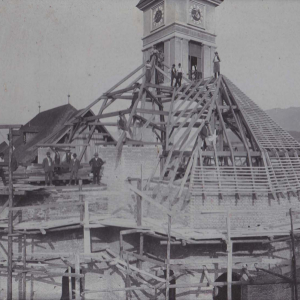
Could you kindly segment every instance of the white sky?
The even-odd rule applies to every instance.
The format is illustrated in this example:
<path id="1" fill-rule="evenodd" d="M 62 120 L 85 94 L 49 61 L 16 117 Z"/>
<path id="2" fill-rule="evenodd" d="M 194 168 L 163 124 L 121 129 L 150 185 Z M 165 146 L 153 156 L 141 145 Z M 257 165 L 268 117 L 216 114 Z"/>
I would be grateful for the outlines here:
<path id="1" fill-rule="evenodd" d="M 44 110 L 67 103 L 67 95 L 71 94 L 70 101 L 77 109 L 85 107 L 132 70 L 142 62 L 142 14 L 135 6 L 139 0 L 1 0 L 0 5 L 0 94 L 1 103 L 0 123 L 25 123 L 38 113 L 38 100 Z M 226 0 L 217 10 L 217 39 L 218 49 L 221 59 L 221 73 L 225 74 L 264 109 L 279 107 L 299 106 L 300 84 L 300 0 Z"/>

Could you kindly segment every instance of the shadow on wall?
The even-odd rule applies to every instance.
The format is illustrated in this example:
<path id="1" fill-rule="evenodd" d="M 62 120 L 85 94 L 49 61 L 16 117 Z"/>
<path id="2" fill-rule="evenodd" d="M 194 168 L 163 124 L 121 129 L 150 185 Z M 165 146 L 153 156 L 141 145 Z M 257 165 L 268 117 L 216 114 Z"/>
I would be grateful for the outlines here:
<path id="1" fill-rule="evenodd" d="M 227 300 L 227 286 L 222 286 L 224 287 L 215 287 L 214 290 L 214 295 L 213 300 Z M 232 287 L 232 300 L 242 300 L 241 291 L 241 287 L 242 286 L 234 285 Z M 219 276 L 215 282 L 227 282 L 227 273 L 224 273 L 220 276 Z M 239 281 L 240 279 L 240 275 L 236 273 L 233 272 L 232 277 L 232 281 Z"/>

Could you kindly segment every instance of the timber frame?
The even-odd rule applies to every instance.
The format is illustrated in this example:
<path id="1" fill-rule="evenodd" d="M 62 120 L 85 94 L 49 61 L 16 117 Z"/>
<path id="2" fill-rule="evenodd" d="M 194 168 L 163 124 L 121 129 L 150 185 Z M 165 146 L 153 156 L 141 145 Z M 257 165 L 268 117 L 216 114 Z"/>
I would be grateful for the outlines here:
<path id="1" fill-rule="evenodd" d="M 124 145 L 133 146 L 161 146 L 162 150 L 159 179 L 155 177 L 155 169 L 145 189 L 152 183 L 167 183 L 170 187 L 176 182 L 180 184 L 179 197 L 186 187 L 192 196 L 202 196 L 204 200 L 207 195 L 215 195 L 222 199 L 223 195 L 234 195 L 238 201 L 241 195 L 252 195 L 254 202 L 261 193 L 274 199 L 294 195 L 300 196 L 300 144 L 281 128 L 263 111 L 234 85 L 229 79 L 222 75 L 217 78 L 207 78 L 192 82 L 186 78 L 180 88 L 159 84 L 158 75 L 168 78 L 168 74 L 158 67 L 158 57 L 152 56 L 151 67 L 152 78 L 150 82 L 146 81 L 145 63 L 141 65 L 70 120 L 66 125 L 70 127 L 70 144 L 75 134 L 83 127 L 89 126 L 90 130 L 87 141 L 78 157 L 82 159 L 97 125 L 118 127 L 121 133 L 117 142 L 104 142 L 97 144 L 103 146 L 114 146 L 119 150 L 118 160 Z M 128 108 L 106 112 L 107 108 L 118 101 L 125 103 L 131 101 L 132 105 Z M 83 114 L 97 104 L 101 102 L 101 108 L 95 116 L 83 118 Z M 122 126 L 119 121 L 106 122 L 107 118 L 120 118 Z M 135 131 L 138 123 L 140 129 L 138 137 Z M 138 89 L 138 97 L 133 101 L 134 93 Z M 152 140 L 149 140 L 149 133 L 152 129 Z M 238 139 L 239 147 L 234 145 Z M 148 137 L 143 133 L 148 132 Z"/>

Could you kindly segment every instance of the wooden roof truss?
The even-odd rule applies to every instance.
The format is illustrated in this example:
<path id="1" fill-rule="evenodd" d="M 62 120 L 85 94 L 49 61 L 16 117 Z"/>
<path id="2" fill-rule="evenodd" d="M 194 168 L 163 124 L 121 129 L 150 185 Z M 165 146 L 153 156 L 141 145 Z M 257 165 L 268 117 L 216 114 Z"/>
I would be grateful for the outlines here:
<path id="1" fill-rule="evenodd" d="M 152 183 L 174 185 L 178 187 L 178 195 L 181 196 L 184 189 L 188 189 L 191 196 L 202 196 L 204 200 L 207 195 L 218 195 L 220 201 L 224 195 L 234 195 L 238 201 L 242 194 L 252 195 L 254 202 L 259 194 L 267 194 L 274 198 L 282 197 L 299 194 L 300 188 L 300 163 L 299 156 L 300 144 L 274 122 L 270 117 L 245 95 L 228 79 L 222 75 L 217 78 L 208 78 L 193 82 L 185 78 L 181 87 L 176 89 L 170 86 L 158 84 L 158 73 L 162 74 L 168 79 L 168 74 L 159 68 L 154 55 L 151 61 L 152 67 L 151 71 L 152 77 L 151 82 L 146 82 L 144 63 L 124 78 L 66 124 L 71 127 L 70 143 L 79 129 L 90 125 L 89 143 L 97 125 L 118 126 L 118 122 L 105 122 L 107 118 L 122 118 L 123 122 L 122 133 L 117 142 L 101 143 L 105 145 L 115 145 L 121 154 L 123 145 L 145 146 L 150 145 L 161 145 L 162 149 L 160 174 L 159 178 L 155 178 L 155 170 L 149 179 L 146 188 L 147 190 Z M 107 112 L 107 108 L 117 101 L 125 101 L 132 100 L 134 91 L 137 86 L 139 91 L 137 100 L 128 108 Z M 96 116 L 82 117 L 86 112 L 99 102 L 101 102 L 101 108 Z M 155 137 L 152 142 L 144 138 L 144 133 L 149 130 L 153 131 Z M 141 137 L 136 138 L 134 128 L 139 122 Z M 86 150 L 86 145 L 79 156 L 80 160 Z M 238 139 L 239 147 L 235 146 Z M 142 74 L 137 75 L 142 69 Z"/>

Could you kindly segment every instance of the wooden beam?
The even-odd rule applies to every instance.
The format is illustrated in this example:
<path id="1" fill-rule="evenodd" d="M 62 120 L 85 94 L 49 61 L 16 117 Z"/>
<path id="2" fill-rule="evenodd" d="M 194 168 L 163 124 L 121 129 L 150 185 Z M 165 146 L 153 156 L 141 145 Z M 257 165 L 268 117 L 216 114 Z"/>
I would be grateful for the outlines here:
<path id="1" fill-rule="evenodd" d="M 129 189 L 131 190 L 137 194 L 142 197 L 142 199 L 148 202 L 157 208 L 161 211 L 162 211 L 169 215 L 172 215 L 172 212 L 168 209 L 164 207 L 164 206 L 160 204 L 155 202 L 155 199 L 150 198 L 148 195 L 129 184 Z"/>
<path id="2" fill-rule="evenodd" d="M 91 240 L 89 224 L 89 201 L 86 200 L 84 204 L 84 241 L 84 254 L 91 254 Z"/>
<path id="3" fill-rule="evenodd" d="M 89 144 L 36 144 L 35 147 L 52 147 L 67 148 L 76 148 L 76 146 L 89 146 Z"/>
<path id="4" fill-rule="evenodd" d="M 1 124 L 0 127 L 0 129 L 16 129 L 22 127 L 22 125 L 18 124 Z"/>
<path id="5" fill-rule="evenodd" d="M 14 195 L 13 190 L 13 181 L 12 162 L 13 148 L 12 127 L 10 127 L 9 130 L 9 137 L 10 135 L 9 144 L 9 203 L 8 224 L 8 265 L 7 270 L 8 274 L 7 279 L 7 299 L 12 299 L 12 295 L 13 289 L 12 285 L 13 273 L 13 266 L 12 262 L 13 250 L 13 242 L 12 238 L 13 230 L 13 213 L 11 210 L 13 207 L 13 199 Z"/>
<path id="6" fill-rule="evenodd" d="M 145 114 L 149 114 L 160 115 L 168 116 L 170 114 L 166 111 L 153 110 L 147 109 L 136 109 L 136 112 Z"/>
<path id="7" fill-rule="evenodd" d="M 155 123 L 151 121 L 149 123 L 149 125 L 152 127 L 156 129 L 161 131 L 165 131 L 165 129 L 161 126 L 157 125 L 158 122 L 155 122 Z M 150 120 L 148 119 L 148 120 L 145 118 L 139 115 L 134 115 L 134 118 L 136 118 L 144 122 L 145 123 L 146 123 Z M 150 118 L 151 120 L 151 117 Z"/>
<path id="8" fill-rule="evenodd" d="M 174 88 L 169 86 L 159 85 L 150 83 L 146 83 L 145 86 L 146 87 L 148 87 L 160 89 L 164 90 L 173 91 Z"/>
<path id="9" fill-rule="evenodd" d="M 227 214 L 227 300 L 232 300 L 232 267 L 233 259 L 231 235 L 231 215 L 229 211 Z"/>
<path id="10" fill-rule="evenodd" d="M 127 80 L 136 73 L 140 70 L 146 65 L 144 63 L 142 64 L 130 73 L 116 84 L 103 94 L 108 94 L 110 93 Z"/>

